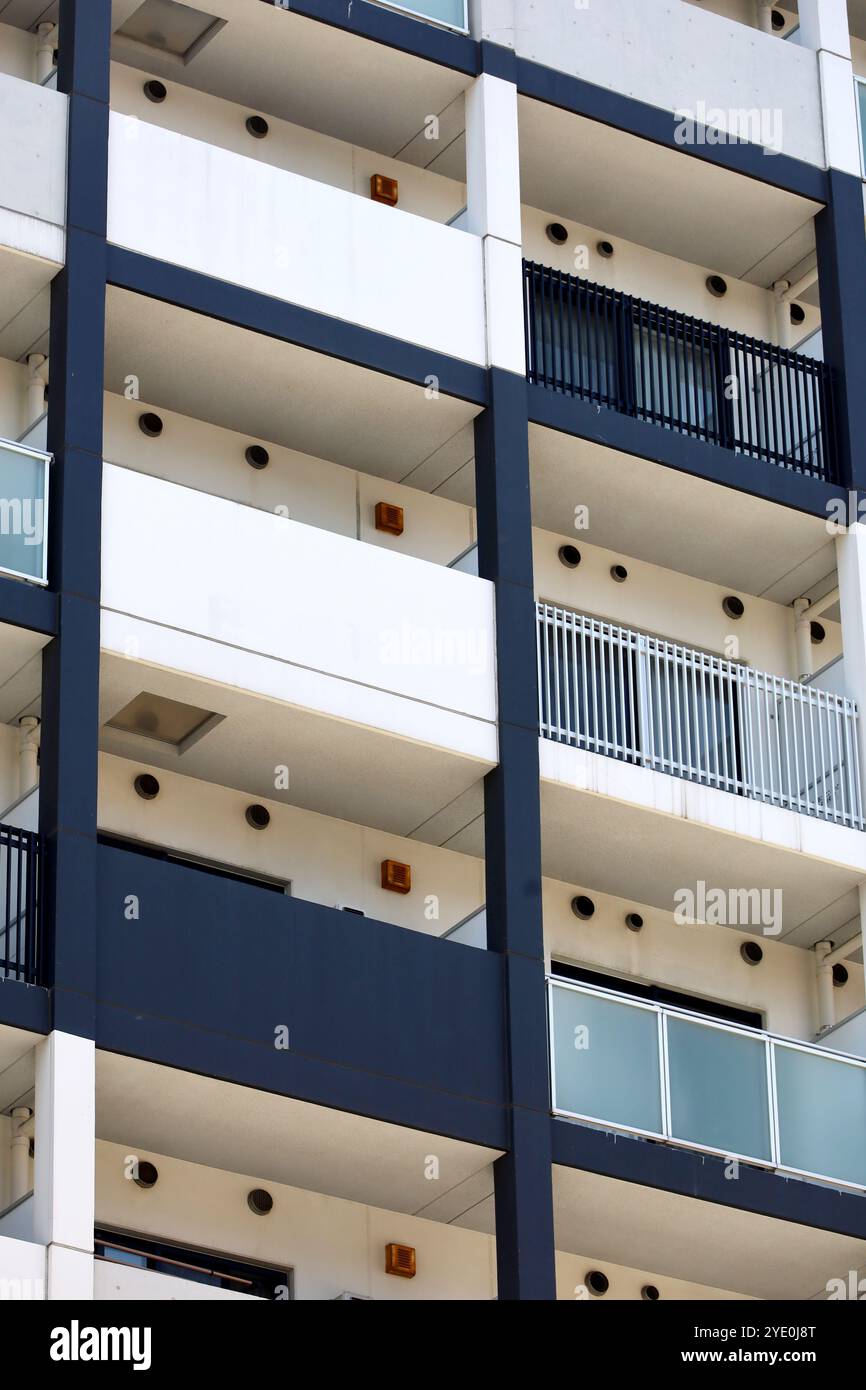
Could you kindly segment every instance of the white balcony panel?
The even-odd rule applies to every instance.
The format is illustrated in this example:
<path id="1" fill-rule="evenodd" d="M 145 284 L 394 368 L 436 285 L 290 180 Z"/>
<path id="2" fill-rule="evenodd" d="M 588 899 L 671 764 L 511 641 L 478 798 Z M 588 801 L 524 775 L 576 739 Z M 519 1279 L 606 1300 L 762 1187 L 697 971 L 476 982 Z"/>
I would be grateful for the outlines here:
<path id="1" fill-rule="evenodd" d="M 0 1236 L 0 1301 L 44 1299 L 45 1292 L 46 1249 L 43 1245 L 23 1240 Z"/>
<path id="2" fill-rule="evenodd" d="M 498 0 L 481 0 L 481 37 L 513 45 L 522 56 L 663 109 L 692 112 L 712 125 L 722 124 L 711 112 L 746 112 L 757 128 L 754 137 L 772 147 L 777 134 L 784 153 L 823 167 L 824 147 L 816 53 L 679 0 L 604 0 L 603 4 L 537 6 L 536 0 L 513 0 L 514 26 L 504 21 Z M 656 35 L 664 35 L 664 43 L 652 43 Z"/>
<path id="3" fill-rule="evenodd" d="M 153 1271 L 105 1261 L 97 1260 L 94 1266 L 94 1298 L 98 1301 L 256 1301 L 264 1301 L 256 1297 Z"/>
<path id="4" fill-rule="evenodd" d="M 608 798 L 643 811 L 681 822 L 692 830 L 700 827 L 749 840 L 768 849 L 799 853 L 817 861 L 866 873 L 866 836 L 863 832 L 720 790 L 693 783 L 663 772 L 628 764 L 601 754 L 563 745 L 542 737 L 539 742 L 542 780 L 565 790 Z"/>
<path id="5" fill-rule="evenodd" d="M 63 263 L 66 184 L 66 135 L 68 102 L 65 95 L 2 73 L 0 77 L 0 129 L 4 133 L 0 148 L 0 246 L 59 264 Z"/>
<path id="6" fill-rule="evenodd" d="M 484 580 L 111 465 L 105 465 L 103 493 L 102 649 L 351 722 L 364 724 L 487 761 L 496 759 L 493 586 Z"/>
<path id="7" fill-rule="evenodd" d="M 111 119 L 108 236 L 117 245 L 475 363 L 486 361 L 481 240 L 467 233 L 114 112 Z"/>

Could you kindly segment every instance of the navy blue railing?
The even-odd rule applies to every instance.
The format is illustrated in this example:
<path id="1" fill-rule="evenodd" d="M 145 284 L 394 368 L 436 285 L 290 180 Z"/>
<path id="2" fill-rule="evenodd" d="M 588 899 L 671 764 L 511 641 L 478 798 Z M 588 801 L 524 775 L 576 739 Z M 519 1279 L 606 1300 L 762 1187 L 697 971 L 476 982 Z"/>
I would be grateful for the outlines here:
<path id="1" fill-rule="evenodd" d="M 524 262 L 524 293 L 527 377 L 529 381 L 742 454 L 832 482 L 839 481 L 830 372 L 823 362 L 535 263 Z"/>
<path id="2" fill-rule="evenodd" d="M 40 838 L 38 833 L 0 824 L 0 977 L 38 984 L 41 964 L 41 851 Z"/>

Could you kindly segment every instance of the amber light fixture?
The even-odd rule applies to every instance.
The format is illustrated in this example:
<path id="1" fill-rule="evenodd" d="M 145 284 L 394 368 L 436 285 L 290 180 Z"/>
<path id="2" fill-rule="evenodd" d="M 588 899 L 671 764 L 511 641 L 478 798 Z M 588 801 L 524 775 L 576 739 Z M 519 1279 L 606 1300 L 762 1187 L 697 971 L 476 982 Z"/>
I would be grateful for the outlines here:
<path id="1" fill-rule="evenodd" d="M 405 1245 L 389 1242 L 386 1246 L 386 1273 L 406 1278 L 413 1278 L 416 1274 L 416 1248 Z"/>
<path id="2" fill-rule="evenodd" d="M 383 889 L 407 895 L 411 890 L 411 865 L 388 859 L 381 862 L 381 885 Z"/>
<path id="3" fill-rule="evenodd" d="M 390 206 L 396 206 L 398 202 L 398 180 L 381 174 L 373 174 L 370 181 L 371 197 L 374 201 L 380 202 Z"/>
<path id="4" fill-rule="evenodd" d="M 375 506 L 375 527 L 377 531 L 399 536 L 404 532 L 404 509 L 394 504 L 379 501 Z"/>

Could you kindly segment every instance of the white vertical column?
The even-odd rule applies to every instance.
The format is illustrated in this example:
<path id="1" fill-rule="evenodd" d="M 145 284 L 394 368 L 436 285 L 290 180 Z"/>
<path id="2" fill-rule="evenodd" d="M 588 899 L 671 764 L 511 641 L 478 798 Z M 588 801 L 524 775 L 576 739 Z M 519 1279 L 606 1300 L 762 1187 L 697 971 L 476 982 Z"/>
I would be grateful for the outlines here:
<path id="1" fill-rule="evenodd" d="M 522 258 L 517 85 L 488 74 L 480 75 L 466 95 L 467 205 L 466 230 L 483 239 L 488 365 L 526 375 L 523 317 Z"/>
<path id="2" fill-rule="evenodd" d="M 95 1046 L 92 1041 L 56 1031 L 35 1046 L 35 1141 L 34 1240 L 47 1246 L 46 1275 L 46 1299 L 93 1299 L 93 1251 L 95 1163 Z"/>
<path id="3" fill-rule="evenodd" d="M 859 177 L 861 169 L 856 105 L 846 0 L 799 0 L 800 37 L 803 47 L 815 51 L 817 56 L 824 128 L 826 165 Z"/>

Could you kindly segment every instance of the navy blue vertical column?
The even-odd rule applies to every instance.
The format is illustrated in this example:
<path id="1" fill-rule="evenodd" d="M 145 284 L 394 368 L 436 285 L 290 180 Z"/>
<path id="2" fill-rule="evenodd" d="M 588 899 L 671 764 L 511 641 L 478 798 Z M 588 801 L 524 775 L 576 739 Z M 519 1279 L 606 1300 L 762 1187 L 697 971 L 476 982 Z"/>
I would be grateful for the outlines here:
<path id="1" fill-rule="evenodd" d="M 495 1165 L 496 1237 L 499 1299 L 555 1299 L 555 1272 L 541 876 L 541 847 L 535 606 L 534 602 L 526 382 L 495 367 L 489 373 L 489 408 L 476 419 L 476 485 L 480 575 L 495 582 L 499 719 L 499 765 L 485 780 L 486 895 L 488 946 L 505 957 L 507 1058 L 511 1124 L 511 1148 Z"/>
<path id="2" fill-rule="evenodd" d="M 862 185 L 860 179 L 831 168 L 828 173 L 829 202 L 815 220 L 824 357 L 833 370 L 837 436 L 842 474 L 839 480 L 851 488 L 866 490 L 866 275 L 866 242 Z"/>
<path id="3" fill-rule="evenodd" d="M 95 972 L 97 767 L 99 674 L 101 489 L 111 0 L 60 0 L 58 88 L 69 97 L 66 261 L 52 285 L 48 443 L 54 458 L 51 498 L 49 579 L 58 593 L 59 633 L 44 651 L 43 666 L 40 825 L 45 847 L 45 907 L 47 974 L 53 989 L 53 1027 L 93 1037 Z"/>

